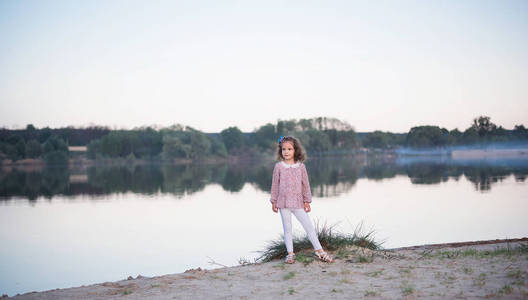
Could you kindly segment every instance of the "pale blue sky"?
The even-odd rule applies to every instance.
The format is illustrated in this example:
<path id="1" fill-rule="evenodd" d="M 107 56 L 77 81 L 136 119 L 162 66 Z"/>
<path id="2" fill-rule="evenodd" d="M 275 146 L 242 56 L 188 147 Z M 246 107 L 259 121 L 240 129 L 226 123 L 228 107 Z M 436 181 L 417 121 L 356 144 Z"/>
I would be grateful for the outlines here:
<path id="1" fill-rule="evenodd" d="M 306 118 L 321 116 L 334 117 L 347 121 L 359 131 L 386 130 L 405 133 L 415 125 L 437 125 L 451 129 L 466 129 L 477 115 L 488 115 L 497 124 L 511 129 L 516 124 L 528 124 L 528 1 L 172 1 L 45 1 L 1 0 L 0 8 L 0 126 L 10 127 L 32 123 L 38 127 L 80 126 L 94 124 L 130 128 L 144 125 L 181 123 L 208 132 L 217 132 L 229 126 L 237 126 L 245 132 L 277 119 Z"/>

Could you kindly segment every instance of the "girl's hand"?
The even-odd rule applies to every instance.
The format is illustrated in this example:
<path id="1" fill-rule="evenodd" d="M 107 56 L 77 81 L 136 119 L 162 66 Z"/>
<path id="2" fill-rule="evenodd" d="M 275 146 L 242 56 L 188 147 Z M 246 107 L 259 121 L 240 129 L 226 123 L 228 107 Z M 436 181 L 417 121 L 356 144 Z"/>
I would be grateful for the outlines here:
<path id="1" fill-rule="evenodd" d="M 304 205 L 304 209 L 306 213 L 307 211 L 307 213 L 311 211 L 311 208 L 309 203 L 305 202 Z"/>
<path id="2" fill-rule="evenodd" d="M 277 213 L 278 211 L 278 209 L 275 202 L 274 204 L 273 202 L 272 207 L 273 212 Z"/>

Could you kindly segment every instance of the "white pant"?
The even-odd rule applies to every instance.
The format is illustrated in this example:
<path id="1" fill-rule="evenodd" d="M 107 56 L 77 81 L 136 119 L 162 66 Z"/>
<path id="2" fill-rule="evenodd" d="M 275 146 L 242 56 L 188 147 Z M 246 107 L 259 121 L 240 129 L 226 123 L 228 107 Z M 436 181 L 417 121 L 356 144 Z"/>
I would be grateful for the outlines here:
<path id="1" fill-rule="evenodd" d="M 292 224 L 291 215 L 293 213 L 301 224 L 306 232 L 310 241 L 312 244 L 315 250 L 322 249 L 313 226 L 307 213 L 302 209 L 284 208 L 279 209 L 281 216 L 284 232 L 284 237 L 286 248 L 288 252 L 293 252 Z"/>

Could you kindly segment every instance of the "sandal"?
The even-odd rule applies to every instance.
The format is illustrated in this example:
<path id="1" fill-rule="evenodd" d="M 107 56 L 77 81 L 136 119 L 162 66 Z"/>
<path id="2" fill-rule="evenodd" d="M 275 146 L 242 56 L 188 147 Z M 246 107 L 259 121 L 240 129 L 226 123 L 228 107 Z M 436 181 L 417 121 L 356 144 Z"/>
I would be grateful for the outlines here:
<path id="1" fill-rule="evenodd" d="M 327 252 L 323 251 L 320 253 L 316 251 L 315 254 L 317 258 L 324 262 L 327 262 L 332 263 L 334 260 Z"/>
<path id="2" fill-rule="evenodd" d="M 288 254 L 285 259 L 285 263 L 289 264 L 293 264 L 295 261 L 295 254 Z"/>

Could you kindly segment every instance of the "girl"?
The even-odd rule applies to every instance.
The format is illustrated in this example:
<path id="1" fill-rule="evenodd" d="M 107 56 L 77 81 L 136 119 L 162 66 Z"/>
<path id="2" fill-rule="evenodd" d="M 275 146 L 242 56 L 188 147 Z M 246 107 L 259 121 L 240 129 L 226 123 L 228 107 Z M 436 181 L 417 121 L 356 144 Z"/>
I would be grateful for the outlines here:
<path id="1" fill-rule="evenodd" d="M 312 199 L 307 172 L 303 162 L 306 158 L 305 152 L 301 144 L 296 138 L 289 136 L 285 137 L 281 136 L 279 139 L 277 158 L 280 161 L 275 164 L 273 172 L 270 203 L 272 203 L 272 210 L 276 213 L 280 210 L 281 217 L 284 231 L 284 238 L 286 247 L 288 254 L 286 257 L 285 262 L 290 264 L 295 262 L 295 255 L 293 251 L 292 228 L 291 214 L 294 214 L 305 230 L 314 248 L 316 257 L 325 262 L 333 262 L 333 258 L 325 252 L 320 244 L 313 226 L 307 214 L 311 211 L 310 204 Z"/>

